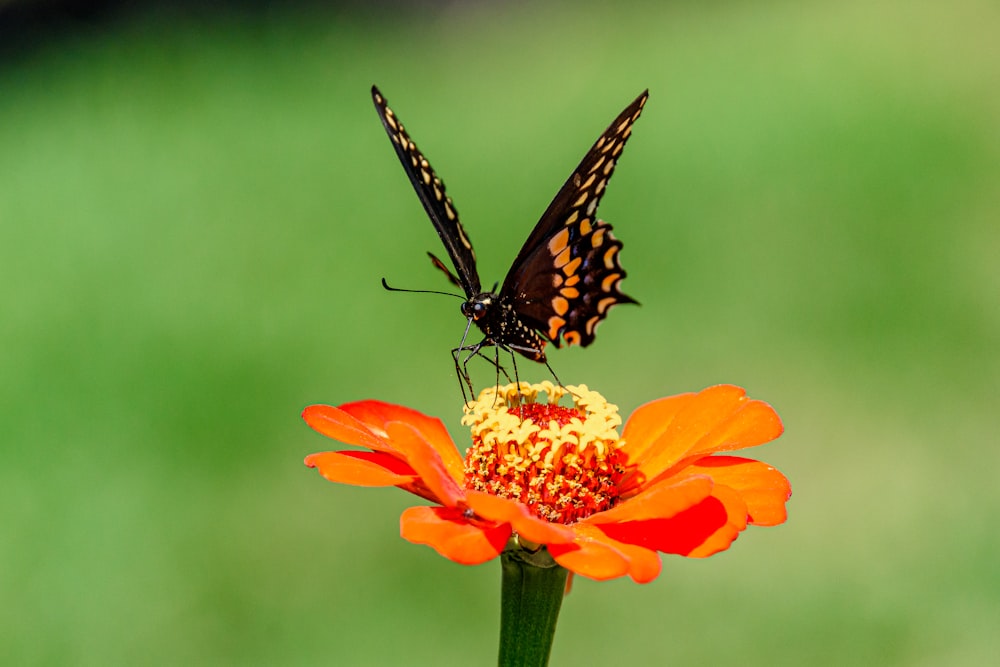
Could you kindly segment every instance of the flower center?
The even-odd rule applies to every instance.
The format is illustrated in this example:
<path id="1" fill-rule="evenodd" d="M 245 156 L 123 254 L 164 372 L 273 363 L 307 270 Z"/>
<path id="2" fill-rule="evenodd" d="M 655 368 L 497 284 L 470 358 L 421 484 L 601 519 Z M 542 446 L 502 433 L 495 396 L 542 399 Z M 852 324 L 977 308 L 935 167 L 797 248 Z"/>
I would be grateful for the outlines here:
<path id="1" fill-rule="evenodd" d="M 617 489 L 624 470 L 625 459 L 617 429 L 622 422 L 616 407 L 584 385 L 562 388 L 546 381 L 540 384 L 520 383 L 486 389 L 466 406 L 462 423 L 471 427 L 473 442 L 465 457 L 465 487 L 522 502 L 537 516 L 551 522 L 569 524 L 611 507 L 617 502 Z M 558 401 L 567 394 L 573 398 L 573 407 L 558 406 Z M 547 393 L 548 403 L 536 403 L 539 393 Z"/>

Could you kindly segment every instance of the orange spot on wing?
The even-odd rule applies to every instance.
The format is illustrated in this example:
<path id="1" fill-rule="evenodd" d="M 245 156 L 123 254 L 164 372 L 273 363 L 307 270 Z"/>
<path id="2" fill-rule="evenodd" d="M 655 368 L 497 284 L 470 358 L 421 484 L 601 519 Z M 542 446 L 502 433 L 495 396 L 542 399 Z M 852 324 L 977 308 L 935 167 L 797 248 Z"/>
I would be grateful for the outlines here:
<path id="1" fill-rule="evenodd" d="M 605 252 L 604 259 L 604 264 L 607 269 L 613 269 L 617 267 L 616 255 L 619 249 L 617 246 L 612 246 Z"/>
<path id="2" fill-rule="evenodd" d="M 563 229 L 550 240 L 548 244 L 548 248 L 553 255 L 557 255 L 566 249 L 569 239 L 569 229 Z"/>
<path id="3" fill-rule="evenodd" d="M 548 323 L 549 325 L 548 338 L 555 340 L 559 334 L 560 329 L 566 324 L 566 320 L 560 317 L 554 316 L 555 317 L 550 317 Z"/>
<path id="4" fill-rule="evenodd" d="M 598 303 L 598 312 L 602 314 L 606 312 L 608 308 L 617 303 L 618 299 L 615 297 L 606 297 L 608 298 L 601 299 Z"/>

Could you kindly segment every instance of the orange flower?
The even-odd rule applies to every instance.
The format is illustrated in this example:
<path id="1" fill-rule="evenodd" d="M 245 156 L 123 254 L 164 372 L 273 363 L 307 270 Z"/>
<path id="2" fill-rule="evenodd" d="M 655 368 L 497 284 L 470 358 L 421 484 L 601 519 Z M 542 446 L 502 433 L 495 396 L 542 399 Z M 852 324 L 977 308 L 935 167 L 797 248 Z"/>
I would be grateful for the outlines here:
<path id="1" fill-rule="evenodd" d="M 335 407 L 318 405 L 305 409 L 303 419 L 320 434 L 367 450 L 321 452 L 304 459 L 328 480 L 363 486 L 397 486 L 435 504 L 406 509 L 401 516 L 401 535 L 409 541 L 428 545 L 455 562 L 475 565 L 499 556 L 511 538 L 528 551 L 545 547 L 556 562 L 574 573 L 600 580 L 627 575 L 639 583 L 651 581 L 660 573 L 659 552 L 702 558 L 726 549 L 747 525 L 772 526 L 786 520 L 785 503 L 792 493 L 785 477 L 773 467 L 755 460 L 719 454 L 753 446 L 778 438 L 784 427 L 769 404 L 747 398 L 743 389 L 726 384 L 657 400 L 637 408 L 618 437 L 621 420 L 616 407 L 585 386 L 560 387 L 547 383 L 489 388 L 466 406 L 463 423 L 471 427 L 473 443 L 463 460 L 441 422 L 408 408 L 370 400 Z M 566 394 L 574 400 L 571 408 L 557 403 Z M 536 400 L 544 392 L 548 402 Z"/>

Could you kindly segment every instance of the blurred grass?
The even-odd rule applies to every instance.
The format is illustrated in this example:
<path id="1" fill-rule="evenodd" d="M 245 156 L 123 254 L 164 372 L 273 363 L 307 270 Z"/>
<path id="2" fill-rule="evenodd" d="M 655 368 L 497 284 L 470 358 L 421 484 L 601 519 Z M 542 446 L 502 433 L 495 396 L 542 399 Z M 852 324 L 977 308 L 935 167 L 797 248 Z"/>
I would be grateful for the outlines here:
<path id="1" fill-rule="evenodd" d="M 302 455 L 328 446 L 298 421 L 303 405 L 378 397 L 444 416 L 456 435 L 458 392 L 447 355 L 465 325 L 453 300 L 383 293 L 379 277 L 407 287 L 442 288 L 422 251 L 439 247 L 371 109 L 367 88 L 377 82 L 446 181 L 478 250 L 484 283 L 500 278 L 538 215 L 591 142 L 620 109 L 646 86 L 652 96 L 601 209 L 625 243 L 626 289 L 643 307 L 616 309 L 593 347 L 552 353 L 560 378 L 597 387 L 628 412 L 653 397 L 731 381 L 777 406 L 787 435 L 758 455 L 787 473 L 795 490 L 787 526 L 745 533 L 730 551 L 703 562 L 669 558 L 655 584 L 578 582 L 563 611 L 552 664 L 599 664 L 627 659 L 654 664 L 986 664 L 996 655 L 1000 605 L 996 492 L 1000 252 L 1000 90 L 996 88 L 998 9 L 990 2 L 953 3 L 789 3 L 477 6 L 380 18 L 362 13 L 281 11 L 215 20 L 154 13 L 95 26 L 0 66 L 0 600 L 0 662 L 7 664 L 492 664 L 496 642 L 498 566 L 463 568 L 398 538 L 397 513 L 411 502 L 402 493 L 334 487 L 300 465 Z"/>

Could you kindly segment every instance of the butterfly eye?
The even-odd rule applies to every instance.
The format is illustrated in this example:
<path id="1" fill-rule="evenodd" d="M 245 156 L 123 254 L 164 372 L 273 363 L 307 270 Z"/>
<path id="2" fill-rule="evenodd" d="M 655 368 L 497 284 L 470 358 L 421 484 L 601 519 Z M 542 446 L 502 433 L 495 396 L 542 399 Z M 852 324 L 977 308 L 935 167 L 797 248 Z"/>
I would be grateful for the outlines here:
<path id="1" fill-rule="evenodd" d="M 479 320 L 488 312 L 489 301 L 469 300 L 462 304 L 461 309 L 463 315 L 474 320 Z"/>

